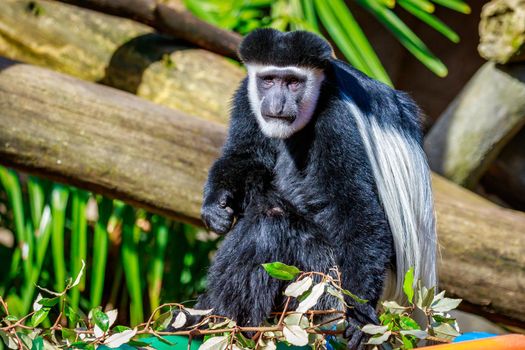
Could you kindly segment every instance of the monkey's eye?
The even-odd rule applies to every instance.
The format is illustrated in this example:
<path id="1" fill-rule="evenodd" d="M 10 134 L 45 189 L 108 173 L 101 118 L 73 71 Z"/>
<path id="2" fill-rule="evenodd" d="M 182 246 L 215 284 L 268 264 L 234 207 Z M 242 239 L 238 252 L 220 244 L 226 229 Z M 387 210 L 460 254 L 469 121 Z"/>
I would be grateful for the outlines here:
<path id="1" fill-rule="evenodd" d="M 288 87 L 293 91 L 295 91 L 300 87 L 301 83 L 302 82 L 297 79 L 293 78 L 288 81 Z"/>
<path id="2" fill-rule="evenodd" d="M 266 87 L 270 87 L 273 86 L 274 82 L 274 78 L 271 76 L 266 76 L 262 78 L 264 86 Z"/>

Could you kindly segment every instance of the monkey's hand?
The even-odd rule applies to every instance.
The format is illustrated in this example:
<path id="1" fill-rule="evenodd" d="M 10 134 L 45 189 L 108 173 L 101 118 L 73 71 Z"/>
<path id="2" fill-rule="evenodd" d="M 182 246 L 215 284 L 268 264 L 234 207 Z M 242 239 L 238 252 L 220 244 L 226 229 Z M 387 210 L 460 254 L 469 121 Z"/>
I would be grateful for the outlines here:
<path id="1" fill-rule="evenodd" d="M 222 190 L 215 191 L 206 196 L 204 203 L 201 209 L 201 216 L 203 221 L 208 229 L 219 234 L 226 234 L 231 229 L 234 219 L 234 212 L 232 203 L 233 201 L 233 196 L 231 192 L 227 190 L 221 189 Z"/>
<path id="2" fill-rule="evenodd" d="M 358 304 L 352 309 L 348 310 L 347 319 L 348 325 L 344 333 L 344 337 L 348 339 L 348 349 L 353 350 L 361 350 L 366 348 L 366 343 L 369 337 L 360 329 L 367 324 L 379 324 L 376 311 L 370 304 L 366 303 L 367 304 Z"/>

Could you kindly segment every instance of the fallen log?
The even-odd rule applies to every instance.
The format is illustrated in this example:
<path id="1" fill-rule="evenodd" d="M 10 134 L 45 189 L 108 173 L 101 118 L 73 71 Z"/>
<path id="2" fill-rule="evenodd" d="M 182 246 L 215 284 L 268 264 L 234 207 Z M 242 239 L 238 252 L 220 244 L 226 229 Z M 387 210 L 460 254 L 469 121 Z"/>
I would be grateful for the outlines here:
<path id="1" fill-rule="evenodd" d="M 0 60 L 0 138 L 0 163 L 18 169 L 102 193 L 187 222 L 198 224 L 202 189 L 210 164 L 217 156 L 226 132 L 225 125 L 204 121 L 152 103 L 121 91 L 87 82 L 37 67 Z M 441 286 L 456 295 L 487 310 L 525 321 L 525 234 L 525 214 L 500 207 L 435 175 L 434 180 L 439 235 L 442 257 L 440 267 Z"/>
<path id="2" fill-rule="evenodd" d="M 185 8 L 181 1 L 172 1 L 166 4 L 155 0 L 63 0 L 58 0 L 63 2 L 109 14 L 126 18 L 132 19 L 150 26 L 160 32 L 188 42 L 208 50 L 237 60 L 237 48 L 241 40 L 241 36 L 236 33 L 216 27 L 196 17 Z"/>
<path id="3" fill-rule="evenodd" d="M 154 33 L 153 29 L 137 22 L 100 13 L 57 2 L 43 0 L 36 2 L 16 0 L 2 0 L 0 15 L 0 56 L 45 67 L 86 80 L 97 82 L 130 92 L 155 102 L 207 120 L 227 122 L 229 102 L 237 83 L 244 75 L 244 71 L 230 60 L 202 49 L 196 49 L 181 41 Z M 38 9 L 28 7 L 33 3 Z"/>
<path id="4" fill-rule="evenodd" d="M 525 124 L 525 63 L 514 64 L 507 66 L 498 66 L 491 61 L 482 66 L 438 120 L 427 135 L 425 139 L 425 148 L 432 170 L 459 184 L 468 188 L 474 188 L 483 174 L 502 149 Z"/>
<path id="5" fill-rule="evenodd" d="M 525 212 L 525 127 L 520 132 L 503 150 L 495 161 L 491 165 L 482 179 L 482 183 L 486 190 L 492 193 L 496 193 L 503 200 L 514 208 Z"/>

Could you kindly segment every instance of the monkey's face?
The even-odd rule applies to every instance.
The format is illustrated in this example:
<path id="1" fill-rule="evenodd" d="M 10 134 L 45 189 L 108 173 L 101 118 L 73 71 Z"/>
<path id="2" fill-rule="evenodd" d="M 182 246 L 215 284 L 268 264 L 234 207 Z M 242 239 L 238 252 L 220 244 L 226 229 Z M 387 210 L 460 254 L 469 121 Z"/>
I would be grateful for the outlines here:
<path id="1" fill-rule="evenodd" d="M 289 137 L 302 128 L 309 122 L 315 109 L 321 84 L 324 78 L 323 70 L 303 68 L 292 66 L 284 67 L 248 65 L 249 81 L 248 87 L 251 106 L 262 132 L 269 137 L 285 139 Z"/>

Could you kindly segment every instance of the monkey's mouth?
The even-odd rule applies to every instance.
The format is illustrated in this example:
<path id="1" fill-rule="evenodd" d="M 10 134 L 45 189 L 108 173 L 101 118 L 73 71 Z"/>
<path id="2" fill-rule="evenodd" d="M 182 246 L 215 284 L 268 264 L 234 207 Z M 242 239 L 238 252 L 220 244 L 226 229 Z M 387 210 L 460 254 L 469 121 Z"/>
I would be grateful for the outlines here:
<path id="1" fill-rule="evenodd" d="M 294 115 L 275 115 L 263 114 L 263 118 L 267 121 L 272 121 L 270 120 L 278 121 L 282 121 L 286 122 L 290 124 L 294 122 L 296 118 L 296 116 Z"/>

